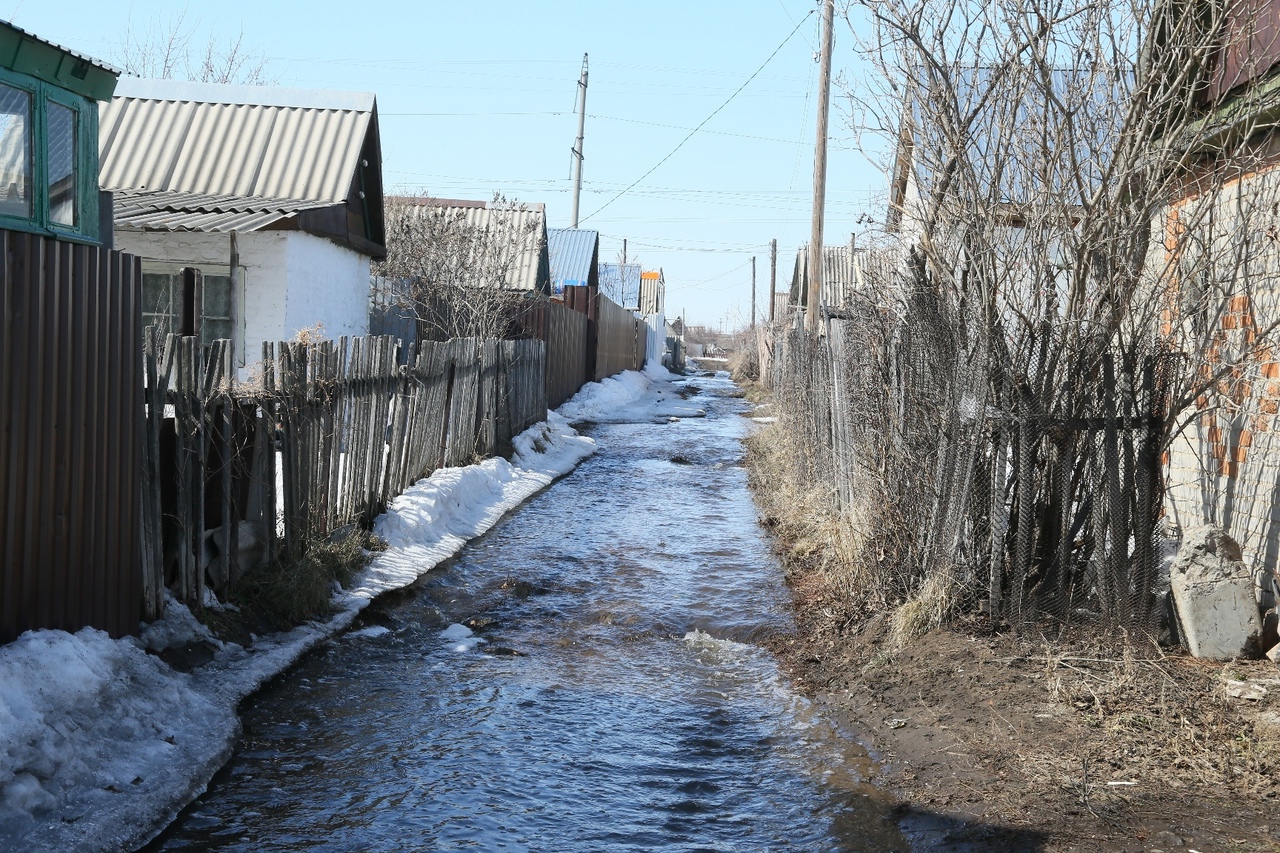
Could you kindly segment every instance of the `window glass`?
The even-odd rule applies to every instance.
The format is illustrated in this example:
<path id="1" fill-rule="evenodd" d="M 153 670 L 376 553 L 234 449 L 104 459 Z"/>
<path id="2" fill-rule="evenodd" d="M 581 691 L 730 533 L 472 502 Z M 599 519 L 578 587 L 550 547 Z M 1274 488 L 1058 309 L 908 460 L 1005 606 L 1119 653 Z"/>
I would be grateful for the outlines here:
<path id="1" fill-rule="evenodd" d="M 52 101 L 47 101 L 49 208 L 50 223 L 74 227 L 78 223 L 76 197 L 77 171 L 76 167 L 77 115 L 72 109 Z"/>
<path id="2" fill-rule="evenodd" d="M 0 84 L 0 214 L 28 218 L 32 217 L 30 137 L 31 96 L 23 90 Z"/>
<path id="3" fill-rule="evenodd" d="M 231 276 L 217 275 L 205 275 L 203 281 L 203 298 L 201 336 L 202 343 L 209 344 L 218 339 L 228 339 L 232 338 L 231 299 Z"/>
<path id="4" fill-rule="evenodd" d="M 177 326 L 177 306 L 175 306 L 172 282 L 173 277 L 168 274 L 143 272 L 143 326 L 157 325 L 163 333 L 173 332 Z"/>

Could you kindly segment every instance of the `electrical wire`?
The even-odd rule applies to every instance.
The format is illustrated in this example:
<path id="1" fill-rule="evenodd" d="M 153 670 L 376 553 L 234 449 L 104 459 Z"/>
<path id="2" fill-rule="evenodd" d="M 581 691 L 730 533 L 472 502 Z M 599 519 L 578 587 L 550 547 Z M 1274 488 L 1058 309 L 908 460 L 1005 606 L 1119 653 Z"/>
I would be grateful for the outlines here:
<path id="1" fill-rule="evenodd" d="M 734 93 L 686 136 L 675 148 L 629 186 L 620 192 L 599 208 L 586 216 L 580 221 L 587 221 L 611 205 L 655 171 L 674 155 L 706 124 L 720 112 L 741 93 L 782 49 L 800 29 L 815 10 L 811 10 L 769 56 Z"/>

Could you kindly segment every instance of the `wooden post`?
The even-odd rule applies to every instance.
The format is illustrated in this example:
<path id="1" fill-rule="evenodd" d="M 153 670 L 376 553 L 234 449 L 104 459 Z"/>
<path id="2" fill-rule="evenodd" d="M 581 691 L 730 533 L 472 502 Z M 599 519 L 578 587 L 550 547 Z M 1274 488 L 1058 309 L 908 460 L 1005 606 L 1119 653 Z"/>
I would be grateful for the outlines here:
<path id="1" fill-rule="evenodd" d="M 811 333 L 818 332 L 823 274 L 823 234 L 826 182 L 830 79 L 833 32 L 834 0 L 825 0 L 823 7 L 818 110 L 815 149 L 815 161 L 811 237 L 808 256 L 809 282 L 806 304 L 806 329 Z"/>
<path id="2" fill-rule="evenodd" d="M 771 327 L 775 321 L 776 282 L 777 260 L 777 240 L 775 238 L 770 240 L 770 279 L 769 302 L 769 322 Z"/>
<path id="3" fill-rule="evenodd" d="M 756 256 L 751 257 L 751 321 L 750 326 L 753 330 L 756 325 Z"/>

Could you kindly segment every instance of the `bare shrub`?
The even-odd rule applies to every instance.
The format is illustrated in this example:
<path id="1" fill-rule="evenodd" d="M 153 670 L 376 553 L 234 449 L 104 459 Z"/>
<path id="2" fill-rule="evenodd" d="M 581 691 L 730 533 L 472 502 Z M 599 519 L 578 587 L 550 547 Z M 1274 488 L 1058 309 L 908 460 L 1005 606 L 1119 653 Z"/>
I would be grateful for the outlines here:
<path id="1" fill-rule="evenodd" d="M 388 198 L 385 213 L 388 257 L 374 265 L 378 301 L 407 309 L 416 320 L 418 340 L 443 340 L 466 337 L 489 339 L 506 337 L 508 324 L 530 294 L 517 288 L 516 276 L 521 256 L 537 249 L 544 238 L 539 219 L 527 205 L 496 195 L 482 216 L 474 216 L 475 205 L 468 209 L 424 195 Z"/>

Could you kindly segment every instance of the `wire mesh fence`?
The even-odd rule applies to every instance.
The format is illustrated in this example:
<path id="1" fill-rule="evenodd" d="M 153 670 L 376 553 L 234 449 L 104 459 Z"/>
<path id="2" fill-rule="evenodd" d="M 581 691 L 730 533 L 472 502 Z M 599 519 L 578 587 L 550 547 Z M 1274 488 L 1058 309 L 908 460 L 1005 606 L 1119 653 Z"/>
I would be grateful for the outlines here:
<path id="1" fill-rule="evenodd" d="M 1158 578 L 1157 529 L 1162 501 L 1161 454 L 1169 404 L 1169 357 L 1148 350 L 1111 348 L 1053 353 L 1046 345 L 1024 360 L 1010 359 L 1007 343 L 987 334 L 979 318 L 967 317 L 902 272 L 863 289 L 838 309 L 825 312 L 822 335 L 776 330 L 770 369 L 782 434 L 793 448 L 796 471 L 834 510 L 858 519 L 863 565 L 864 595 L 888 603 L 906 601 L 933 577 L 953 586 L 957 600 L 1017 625 L 1081 620 L 1153 629 Z"/>

